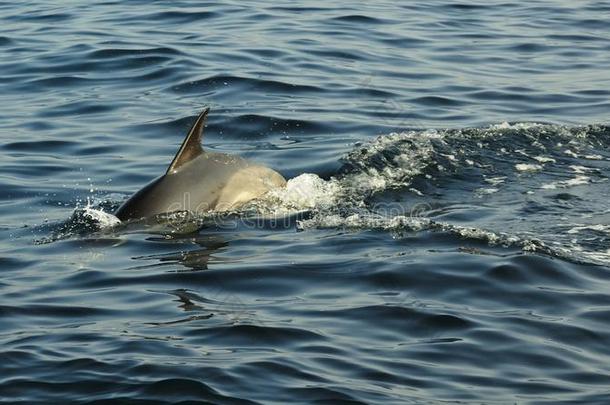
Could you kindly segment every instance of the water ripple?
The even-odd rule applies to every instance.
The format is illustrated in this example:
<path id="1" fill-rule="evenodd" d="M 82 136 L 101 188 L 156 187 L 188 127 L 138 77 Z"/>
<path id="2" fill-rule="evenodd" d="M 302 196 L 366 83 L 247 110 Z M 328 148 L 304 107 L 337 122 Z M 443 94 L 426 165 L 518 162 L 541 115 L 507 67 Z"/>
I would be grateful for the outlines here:
<path id="1" fill-rule="evenodd" d="M 608 188 L 610 153 L 608 118 L 609 6 L 602 2 L 429 2 L 334 4 L 309 1 L 296 4 L 140 1 L 57 4 L 0 3 L 1 133 L 0 208 L 0 345 L 0 397 L 10 402 L 119 402 L 306 403 L 566 402 L 605 403 L 610 376 L 610 301 Z M 289 187 L 230 216 L 184 217 L 188 232 L 164 218 L 120 225 L 111 214 L 123 200 L 166 168 L 193 119 L 203 106 L 212 106 L 203 147 L 241 155 L 277 169 L 289 179 Z"/>

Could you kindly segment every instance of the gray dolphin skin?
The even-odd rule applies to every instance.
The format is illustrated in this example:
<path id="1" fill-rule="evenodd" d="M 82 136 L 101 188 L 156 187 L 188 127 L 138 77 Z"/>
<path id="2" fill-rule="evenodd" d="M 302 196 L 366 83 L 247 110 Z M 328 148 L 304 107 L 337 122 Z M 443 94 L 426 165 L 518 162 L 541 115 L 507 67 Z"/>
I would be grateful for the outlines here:
<path id="1" fill-rule="evenodd" d="M 286 181 L 282 175 L 271 169 L 248 161 L 238 156 L 221 153 L 205 151 L 201 145 L 202 133 L 209 108 L 206 108 L 197 118 L 165 174 L 155 179 L 132 196 L 117 209 L 115 216 L 122 221 L 153 216 L 157 214 L 179 211 L 203 212 L 236 210 L 248 202 L 261 196 L 272 189 L 285 186 Z"/>

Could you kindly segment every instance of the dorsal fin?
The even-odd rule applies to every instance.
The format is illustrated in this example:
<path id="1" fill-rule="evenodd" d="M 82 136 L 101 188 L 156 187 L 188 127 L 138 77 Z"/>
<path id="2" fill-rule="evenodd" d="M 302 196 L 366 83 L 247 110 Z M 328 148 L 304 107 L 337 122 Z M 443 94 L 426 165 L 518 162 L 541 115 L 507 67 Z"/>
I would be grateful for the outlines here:
<path id="1" fill-rule="evenodd" d="M 202 133 L 209 110 L 209 107 L 203 110 L 199 115 L 189 131 L 179 150 L 167 170 L 166 174 L 170 174 L 186 163 L 187 163 L 203 153 L 203 149 L 201 145 Z"/>

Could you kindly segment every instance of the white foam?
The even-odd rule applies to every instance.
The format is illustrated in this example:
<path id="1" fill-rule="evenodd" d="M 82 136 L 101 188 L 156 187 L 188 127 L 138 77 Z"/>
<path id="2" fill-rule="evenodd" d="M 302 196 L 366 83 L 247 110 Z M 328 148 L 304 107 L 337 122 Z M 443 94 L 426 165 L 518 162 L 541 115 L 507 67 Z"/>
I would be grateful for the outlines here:
<path id="1" fill-rule="evenodd" d="M 520 163 L 522 164 L 515 164 L 515 167 L 517 171 L 524 172 L 534 172 L 539 171 L 543 169 L 543 166 L 538 164 L 526 164 Z"/>
<path id="2" fill-rule="evenodd" d="M 543 189 L 551 189 L 564 188 L 568 188 L 580 185 L 586 184 L 590 182 L 589 176 L 579 175 L 571 179 L 560 181 L 544 184 L 540 187 Z"/>
<path id="3" fill-rule="evenodd" d="M 571 169 L 576 173 L 581 174 L 589 172 L 596 170 L 594 169 L 589 167 L 576 165 L 571 165 L 570 168 Z"/>
<path id="4" fill-rule="evenodd" d="M 535 156 L 532 158 L 541 163 L 554 163 L 557 161 L 553 158 L 544 156 Z"/>
<path id="5" fill-rule="evenodd" d="M 411 131 L 391 134 L 378 137 L 364 147 L 356 150 L 347 155 L 344 159 L 359 168 L 340 179 L 341 185 L 352 192 L 360 195 L 378 192 L 397 187 L 408 187 L 414 177 L 423 173 L 426 167 L 433 162 L 433 155 L 435 150 L 432 141 L 443 141 L 445 135 L 435 130 L 428 130 L 423 132 L 417 132 Z M 399 153 L 392 157 L 387 158 L 383 165 L 376 164 L 368 160 L 368 157 L 394 150 L 399 147 Z M 457 162 L 455 155 L 444 155 L 452 162 Z"/>
<path id="6" fill-rule="evenodd" d="M 266 211 L 272 211 L 275 213 L 285 213 L 295 211 L 300 211 L 314 209 L 323 209 L 334 205 L 341 194 L 342 188 L 336 180 L 325 181 L 315 174 L 309 173 L 304 173 L 292 179 L 288 180 L 285 187 L 272 190 L 258 202 L 257 207 L 262 208 Z M 264 208 L 260 205 L 264 203 Z"/>
<path id="7" fill-rule="evenodd" d="M 496 186 L 501 184 L 504 183 L 507 177 L 505 176 L 498 176 L 496 177 L 492 177 L 484 178 L 484 181 L 492 185 L 492 186 Z"/>
<path id="8" fill-rule="evenodd" d="M 482 229 L 473 227 L 465 227 L 448 224 L 438 224 L 440 229 L 444 231 L 456 234 L 464 238 L 481 240 L 486 242 L 491 245 L 503 245 L 508 246 L 518 244 L 522 242 L 521 239 L 515 236 L 510 236 L 503 233 L 496 233 Z"/>
<path id="9" fill-rule="evenodd" d="M 570 234 L 575 234 L 579 233 L 584 230 L 590 230 L 610 234 L 610 225 L 596 224 L 594 225 L 585 225 L 575 226 L 568 230 L 567 233 Z"/>
<path id="10" fill-rule="evenodd" d="M 503 122 L 499 124 L 493 124 L 489 126 L 490 131 L 491 130 L 506 130 L 504 129 L 521 130 L 535 128 L 543 126 L 545 124 L 535 123 L 513 123 Z"/>
<path id="11" fill-rule="evenodd" d="M 479 188 L 475 190 L 475 193 L 479 195 L 488 195 L 497 193 L 500 189 L 499 188 L 495 188 L 492 187 L 488 188 Z"/>
<path id="12" fill-rule="evenodd" d="M 569 149 L 568 149 L 564 151 L 565 154 L 574 158 L 578 158 L 578 154 Z"/>
<path id="13" fill-rule="evenodd" d="M 297 227 L 302 230 L 309 229 L 327 229 L 340 228 L 353 230 L 372 229 L 391 231 L 397 231 L 418 232 L 426 230 L 440 231 L 450 233 L 466 239 L 480 240 L 494 246 L 519 246 L 526 251 L 534 251 L 544 246 L 541 242 L 536 240 L 522 239 L 517 236 L 494 232 L 474 227 L 467 227 L 434 221 L 429 218 L 412 216 L 402 216 L 386 217 L 378 215 L 365 213 L 345 216 L 335 214 L 331 215 L 318 215 L 312 218 L 297 222 Z"/>
<path id="14" fill-rule="evenodd" d="M 427 218 L 402 216 L 386 217 L 373 214 L 360 214 L 356 213 L 345 217 L 336 214 L 330 215 L 319 215 L 312 218 L 297 222 L 297 227 L 302 230 L 307 229 L 321 229 L 338 228 L 355 229 L 353 230 L 366 229 L 399 230 L 412 231 L 420 231 L 428 228 L 433 222 Z"/>
<path id="15" fill-rule="evenodd" d="M 99 224 L 100 228 L 104 229 L 112 227 L 117 225 L 121 223 L 120 219 L 113 215 L 105 212 L 101 209 L 97 209 L 93 208 L 88 205 L 83 210 L 83 216 L 94 221 Z"/>

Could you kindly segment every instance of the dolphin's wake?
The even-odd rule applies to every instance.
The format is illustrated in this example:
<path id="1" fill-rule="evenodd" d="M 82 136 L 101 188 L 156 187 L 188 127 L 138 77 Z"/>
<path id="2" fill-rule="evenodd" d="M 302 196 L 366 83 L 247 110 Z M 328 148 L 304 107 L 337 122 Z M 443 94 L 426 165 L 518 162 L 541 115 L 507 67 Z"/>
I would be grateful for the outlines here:
<path id="1" fill-rule="evenodd" d="M 234 211 L 219 213 L 197 213 L 177 212 L 126 225 L 108 212 L 121 201 L 95 205 L 77 210 L 71 219 L 56 232 L 61 238 L 85 232 L 119 232 L 141 225 L 159 232 L 182 232 L 207 227 L 222 226 L 223 221 L 241 220 L 251 226 L 258 224 L 253 218 L 279 219 L 290 218 L 289 224 L 299 230 L 338 228 L 352 230 L 379 229 L 399 234 L 417 232 L 444 232 L 465 241 L 482 241 L 490 245 L 518 247 L 527 252 L 540 252 L 576 261 L 601 264 L 610 264 L 610 208 L 607 202 L 608 178 L 610 174 L 610 131 L 604 126 L 572 127 L 537 124 L 505 124 L 476 129 L 412 131 L 381 136 L 354 149 L 342 158 L 343 166 L 335 176 L 326 181 L 311 172 L 289 179 L 285 187 L 274 189 Z"/>

